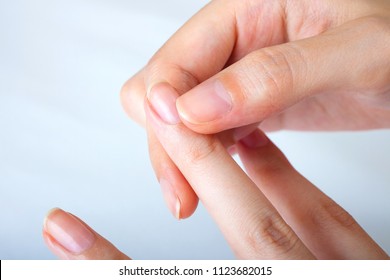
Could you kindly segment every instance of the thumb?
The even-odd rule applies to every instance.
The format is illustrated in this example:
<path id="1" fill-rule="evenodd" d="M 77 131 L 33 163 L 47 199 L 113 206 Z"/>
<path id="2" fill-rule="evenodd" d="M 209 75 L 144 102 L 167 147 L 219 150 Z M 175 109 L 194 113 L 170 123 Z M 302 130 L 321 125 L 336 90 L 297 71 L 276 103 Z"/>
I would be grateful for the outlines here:
<path id="1" fill-rule="evenodd" d="M 328 93 L 369 93 L 378 92 L 388 86 L 389 69 L 388 62 L 385 58 L 390 57 L 388 45 L 388 37 L 383 36 L 384 27 L 388 23 L 376 18 L 364 18 L 348 23 L 315 37 L 262 49 L 252 52 L 242 59 L 179 97 L 176 104 L 180 117 L 187 126 L 198 133 L 215 133 L 232 128 L 262 121 L 267 118 L 281 112 L 302 100 L 315 94 Z"/>

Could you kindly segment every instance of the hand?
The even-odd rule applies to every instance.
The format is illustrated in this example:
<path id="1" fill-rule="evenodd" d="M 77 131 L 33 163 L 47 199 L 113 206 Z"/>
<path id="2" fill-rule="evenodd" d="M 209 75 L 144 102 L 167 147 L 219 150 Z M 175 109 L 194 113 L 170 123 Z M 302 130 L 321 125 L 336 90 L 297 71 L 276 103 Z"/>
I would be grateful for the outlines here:
<path id="1" fill-rule="evenodd" d="M 164 98 L 159 104 L 146 102 L 146 112 L 148 121 L 165 150 L 184 175 L 216 222 L 238 258 L 252 259 L 385 259 L 389 256 L 373 241 L 348 213 L 304 178 L 292 167 L 284 156 L 270 140 L 258 129 L 235 145 L 250 177 L 241 169 L 226 151 L 216 136 L 197 134 L 185 127 L 179 120 L 174 103 L 178 95 L 168 86 Z M 44 228 L 44 236 L 50 249 L 61 258 L 76 259 L 124 258 L 125 256 L 81 221 L 73 216 L 60 210 L 56 210 L 48 215 Z"/>
<path id="2" fill-rule="evenodd" d="M 49 249 L 61 259 L 84 260 L 92 259 L 107 260 L 113 259 L 118 260 L 125 260 L 130 258 L 121 252 L 108 241 L 97 233 L 85 223 L 77 217 L 56 207 L 50 211 L 47 215 L 44 222 L 43 235 L 44 240 Z"/>
<path id="3" fill-rule="evenodd" d="M 182 95 L 177 101 L 179 116 L 186 126 L 197 132 L 211 134 L 216 133 L 226 147 L 248 134 L 259 124 L 266 131 L 284 129 L 309 130 L 348 130 L 386 128 L 390 126 L 390 2 L 378 0 L 335 1 L 327 0 L 318 1 L 308 0 L 297 1 L 289 0 L 270 1 L 248 0 L 239 1 L 229 0 L 214 0 L 188 22 L 156 53 L 147 66 L 125 84 L 121 94 L 123 106 L 130 116 L 141 124 L 146 124 L 142 105 L 146 92 L 160 91 L 162 96 L 161 83 L 167 83 Z M 190 216 L 197 206 L 197 197 L 188 183 L 157 140 L 153 132 L 148 130 L 151 159 L 159 181 L 169 182 L 170 187 L 163 188 L 170 208 L 176 217 L 183 218 Z M 171 205 L 172 197 L 178 197 L 179 204 Z"/>

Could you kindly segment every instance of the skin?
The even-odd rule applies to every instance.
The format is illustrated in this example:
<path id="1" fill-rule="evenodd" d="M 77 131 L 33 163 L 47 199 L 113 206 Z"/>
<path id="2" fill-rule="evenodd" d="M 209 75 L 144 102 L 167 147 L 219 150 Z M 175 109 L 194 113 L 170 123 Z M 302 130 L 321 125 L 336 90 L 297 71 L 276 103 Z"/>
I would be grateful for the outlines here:
<path id="1" fill-rule="evenodd" d="M 176 103 L 181 119 L 186 126 L 199 133 L 217 134 L 226 147 L 230 147 L 258 126 L 267 132 L 284 129 L 299 130 L 360 130 L 386 128 L 390 127 L 390 1 L 365 0 L 349 1 L 314 0 L 300 1 L 298 6 L 295 1 L 215 0 L 199 12 L 174 34 L 141 71 L 127 81 L 121 92 L 121 98 L 124 109 L 132 119 L 145 126 L 145 115 L 142 104 L 146 94 L 160 83 L 169 83 L 181 96 Z M 168 180 L 175 186 L 174 193 L 181 201 L 180 218 L 187 218 L 195 211 L 198 199 L 190 186 L 156 138 L 153 131 L 148 128 L 148 137 L 151 160 L 158 179 Z M 212 121 L 198 121 L 195 113 L 207 112 L 207 103 L 211 103 L 212 84 L 217 81 L 228 91 L 232 102 L 231 111 Z M 201 102 L 184 102 L 189 95 L 202 95 Z"/>
<path id="2" fill-rule="evenodd" d="M 186 178 L 219 227 L 238 258 L 249 259 L 387 259 L 388 255 L 376 244 L 348 213 L 297 172 L 273 143 L 258 129 L 237 143 L 237 149 L 249 176 L 235 162 L 215 135 L 201 135 L 190 130 L 181 122 L 174 124 L 166 123 L 157 112 L 158 108 L 146 102 L 146 116 L 162 145 Z M 49 213 L 44 226 L 44 237 L 50 249 L 62 258 L 71 259 L 103 259 L 108 257 L 122 259 L 127 258 L 110 243 L 87 226 L 77 218 L 68 219 L 70 215 L 62 210 L 56 209 Z M 76 241 L 79 235 L 87 236 L 85 229 L 90 231 L 90 240 L 85 246 L 86 238 Z M 84 248 L 75 253 L 65 248 Z M 71 238 L 64 238 L 64 233 L 71 235 L 76 232 Z M 75 247 L 74 242 L 85 243 Z"/>
<path id="3" fill-rule="evenodd" d="M 386 254 L 345 211 L 294 170 L 282 154 L 268 139 L 264 145 L 264 137 L 257 127 L 267 131 L 284 129 L 305 130 L 355 130 L 389 128 L 390 122 L 390 2 L 377 0 L 303 0 L 298 2 L 291 0 L 270 1 L 252 0 L 214 0 L 199 12 L 174 34 L 141 71 L 127 81 L 121 92 L 122 104 L 129 116 L 147 129 L 151 160 L 159 182 L 169 182 L 171 187 L 163 189 L 169 208 L 177 218 L 188 218 L 195 210 L 199 199 L 205 205 L 239 258 L 265 258 L 378 259 L 389 258 Z M 224 107 L 212 97 L 222 88 L 228 93 L 228 108 L 223 114 L 215 115 L 212 110 Z M 100 258 L 99 254 L 85 257 L 83 252 L 71 253 L 61 245 L 56 250 L 68 258 Z M 225 149 L 238 152 L 250 177 L 237 166 Z M 117 252 L 113 245 L 107 247 L 103 241 L 97 251 Z M 46 240 L 57 240 L 48 231 L 44 230 Z M 177 116 L 178 122 L 165 121 L 168 116 Z M 201 96 L 202 100 L 197 102 L 193 97 Z"/>

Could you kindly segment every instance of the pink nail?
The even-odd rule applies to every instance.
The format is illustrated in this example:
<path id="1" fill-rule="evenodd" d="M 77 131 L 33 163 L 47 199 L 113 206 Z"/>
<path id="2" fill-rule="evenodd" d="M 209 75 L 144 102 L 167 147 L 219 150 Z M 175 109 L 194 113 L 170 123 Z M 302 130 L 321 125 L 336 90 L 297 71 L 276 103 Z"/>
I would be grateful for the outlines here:
<path id="1" fill-rule="evenodd" d="M 203 123 L 212 121 L 222 117 L 231 111 L 233 105 L 232 100 L 230 95 L 224 87 L 222 83 L 217 80 L 209 81 L 196 87 L 180 97 L 177 101 L 177 107 L 182 118 L 191 123 Z"/>
<path id="2" fill-rule="evenodd" d="M 181 121 L 176 108 L 176 101 L 179 95 L 173 87 L 166 83 L 160 83 L 154 86 L 153 86 L 149 93 L 147 97 L 153 109 L 165 123 L 173 125 L 177 124 Z"/>
<path id="3" fill-rule="evenodd" d="M 50 211 L 47 215 L 44 224 L 44 230 L 59 244 L 67 250 L 73 254 L 78 255 L 91 248 L 94 243 L 96 238 L 94 234 L 83 224 L 77 219 L 73 216 L 66 212 L 57 208 Z"/>
<path id="4" fill-rule="evenodd" d="M 180 220 L 181 216 L 180 217 L 181 205 L 180 201 L 178 198 L 173 187 L 170 183 L 170 182 L 164 179 L 160 179 L 160 184 L 163 194 L 165 200 L 167 204 L 169 209 L 176 219 Z"/>
<path id="5" fill-rule="evenodd" d="M 262 132 L 258 129 L 256 130 L 247 136 L 240 140 L 240 142 L 248 148 L 253 149 L 262 147 L 266 145 L 269 141 L 268 137 Z"/>

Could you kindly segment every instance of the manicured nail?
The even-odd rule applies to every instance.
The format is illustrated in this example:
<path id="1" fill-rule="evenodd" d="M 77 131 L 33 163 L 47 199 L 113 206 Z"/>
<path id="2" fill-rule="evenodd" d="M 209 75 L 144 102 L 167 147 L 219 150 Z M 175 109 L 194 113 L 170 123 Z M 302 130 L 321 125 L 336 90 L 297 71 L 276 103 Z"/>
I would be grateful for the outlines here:
<path id="1" fill-rule="evenodd" d="M 262 132 L 260 130 L 256 130 L 250 134 L 239 141 L 248 148 L 253 149 L 265 146 L 269 141 L 268 137 Z"/>
<path id="2" fill-rule="evenodd" d="M 164 179 L 160 179 L 160 184 L 163 194 L 165 200 L 167 204 L 169 209 L 176 219 L 180 220 L 181 218 L 180 212 L 181 210 L 181 204 L 179 198 L 178 198 L 174 189 L 170 182 Z"/>
<path id="3" fill-rule="evenodd" d="M 56 208 L 48 213 L 45 219 L 44 224 L 44 230 L 59 244 L 67 250 L 73 254 L 78 255 L 82 253 L 91 248 L 94 243 L 96 238 L 94 234 L 83 224 L 77 219 L 73 216 L 66 212 L 60 209 Z"/>
<path id="4" fill-rule="evenodd" d="M 177 106 L 180 116 L 187 121 L 195 124 L 200 123 L 204 123 L 212 121 L 222 117 L 232 110 L 232 100 L 230 95 L 219 80 L 217 80 L 207 82 L 196 87 L 180 97 L 177 101 Z"/>
<path id="5" fill-rule="evenodd" d="M 147 97 L 153 109 L 165 123 L 172 125 L 177 124 L 181 121 L 176 108 L 176 101 L 179 95 L 174 88 L 167 83 L 161 83 L 154 85 L 148 93 Z"/>

